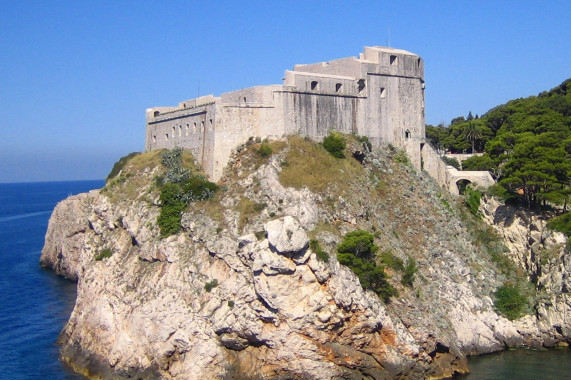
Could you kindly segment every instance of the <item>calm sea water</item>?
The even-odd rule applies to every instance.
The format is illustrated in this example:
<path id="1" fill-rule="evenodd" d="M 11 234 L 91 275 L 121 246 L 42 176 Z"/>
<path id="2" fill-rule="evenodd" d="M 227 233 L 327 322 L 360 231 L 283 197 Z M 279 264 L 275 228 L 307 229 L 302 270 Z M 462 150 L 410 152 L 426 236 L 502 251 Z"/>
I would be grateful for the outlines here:
<path id="1" fill-rule="evenodd" d="M 40 379 L 73 380 L 85 378 L 75 374 L 59 360 L 59 348 L 56 344 L 57 337 L 72 311 L 76 294 L 75 284 L 56 276 L 50 271 L 39 268 L 39 260 L 49 217 L 56 203 L 70 195 L 103 187 L 104 181 L 75 181 L 68 182 L 0 184 L 0 379 Z M 470 359 L 471 374 L 458 379 L 483 380 L 571 379 L 571 352 L 566 350 L 545 352 L 523 351 L 511 351 Z"/>
<path id="2" fill-rule="evenodd" d="M 49 217 L 56 203 L 70 195 L 102 187 L 104 181 L 77 181 L 71 182 L 0 184 L 0 379 L 82 379 L 58 360 L 59 348 L 56 344 L 57 337 L 72 311 L 76 296 L 74 283 L 57 277 L 51 271 L 40 269 L 39 260 Z"/>

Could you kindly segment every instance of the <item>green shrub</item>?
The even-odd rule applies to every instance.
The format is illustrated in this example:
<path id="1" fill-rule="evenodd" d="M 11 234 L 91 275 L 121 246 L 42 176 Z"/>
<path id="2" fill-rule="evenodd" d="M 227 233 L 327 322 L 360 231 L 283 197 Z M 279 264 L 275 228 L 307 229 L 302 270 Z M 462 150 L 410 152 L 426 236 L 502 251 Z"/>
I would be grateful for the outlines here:
<path id="1" fill-rule="evenodd" d="M 159 225 L 161 237 L 167 237 L 171 235 L 176 234 L 181 231 L 181 225 L 182 213 L 186 207 L 185 203 L 181 203 L 168 206 L 162 206 L 158 217 L 157 218 L 157 224 Z"/>
<path id="2" fill-rule="evenodd" d="M 201 176 L 195 175 L 195 176 L 185 179 L 181 184 L 182 200 L 187 203 L 194 201 L 201 201 L 206 200 L 211 198 L 218 189 L 217 185 L 207 180 Z"/>
<path id="3" fill-rule="evenodd" d="M 160 236 L 165 237 L 178 233 L 181 228 L 180 224 L 182 217 L 182 213 L 190 202 L 207 200 L 212 197 L 218 188 L 216 184 L 208 181 L 203 177 L 199 175 L 190 176 L 190 170 L 181 167 L 182 153 L 182 149 L 177 148 L 170 151 L 166 151 L 161 154 L 162 164 L 168 168 L 163 181 L 162 186 L 158 181 L 156 185 L 161 185 L 159 198 L 161 203 L 161 209 L 157 220 L 160 230 Z"/>
<path id="4" fill-rule="evenodd" d="M 339 158 L 344 158 L 345 156 L 344 151 L 346 147 L 346 143 L 343 137 L 336 133 L 332 132 L 326 137 L 324 139 L 322 143 L 323 147 L 334 157 Z"/>
<path id="5" fill-rule="evenodd" d="M 265 142 L 263 142 L 256 151 L 258 155 L 265 158 L 270 156 L 273 152 L 273 151 L 269 143 Z"/>
<path id="6" fill-rule="evenodd" d="M 363 288 L 372 290 L 386 302 L 388 302 L 391 297 L 397 295 L 396 289 L 387 281 L 387 277 L 382 266 L 378 266 L 373 262 L 364 260 L 355 256 L 351 253 L 338 253 L 338 259 L 341 264 L 346 266 L 356 274 Z"/>
<path id="7" fill-rule="evenodd" d="M 465 189 L 464 198 L 465 196 L 463 203 L 473 215 L 477 216 L 481 216 L 479 210 L 480 202 L 482 195 L 481 191 L 468 187 Z"/>
<path id="8" fill-rule="evenodd" d="M 403 278 L 402 276 L 401 282 L 403 285 L 411 287 L 413 283 L 415 274 L 417 273 L 418 269 L 416 262 L 413 258 L 409 258 L 407 261 L 407 265 L 404 269 Z"/>
<path id="9" fill-rule="evenodd" d="M 167 172 L 165 173 L 163 181 L 166 183 L 178 183 L 183 181 L 190 177 L 192 173 L 189 169 L 182 167 L 182 156 L 183 152 L 182 148 L 173 148 L 175 149 L 163 151 L 161 154 L 161 163 L 166 169 L 167 167 Z"/>
<path id="10" fill-rule="evenodd" d="M 547 224 L 548 227 L 553 230 L 564 233 L 567 237 L 566 249 L 571 251 L 571 212 L 567 212 L 550 220 Z"/>
<path id="11" fill-rule="evenodd" d="M 311 239 L 309 243 L 309 246 L 312 251 L 316 254 L 318 260 L 325 262 L 329 262 L 329 254 L 321 248 L 319 241 L 315 239 Z"/>
<path id="12" fill-rule="evenodd" d="M 381 262 L 386 265 L 386 266 L 395 270 L 402 271 L 404 270 L 404 261 L 401 259 L 395 256 L 392 252 L 388 251 L 385 251 L 381 253 Z"/>
<path id="13" fill-rule="evenodd" d="M 113 252 L 111 249 L 106 247 L 107 248 L 104 248 L 95 255 L 94 258 L 96 261 L 100 261 L 104 259 L 104 258 L 108 258 L 112 256 Z"/>
<path id="14" fill-rule="evenodd" d="M 133 152 L 119 159 L 113 166 L 113 167 L 111 171 L 106 178 L 106 182 L 113 178 L 117 176 L 121 171 L 130 159 L 140 154 L 139 152 Z"/>
<path id="15" fill-rule="evenodd" d="M 561 232 L 571 238 L 571 212 L 567 212 L 550 220 L 547 225 L 550 229 Z"/>
<path id="16" fill-rule="evenodd" d="M 207 292 L 209 292 L 214 288 L 218 286 L 218 282 L 217 279 L 214 279 L 209 282 L 206 283 L 204 287 Z"/>
<path id="17" fill-rule="evenodd" d="M 374 236 L 367 231 L 361 230 L 356 230 L 346 234 L 343 241 L 338 246 L 338 259 L 341 264 L 346 266 L 354 272 L 358 277 L 363 288 L 372 290 L 386 302 L 393 296 L 397 294 L 396 289 L 388 282 L 383 266 L 377 266 L 374 261 L 374 253 L 379 249 L 373 242 Z"/>
<path id="18" fill-rule="evenodd" d="M 406 166 L 411 166 L 411 164 L 407 155 L 405 151 L 403 150 L 396 150 L 393 157 L 395 161 Z"/>
<path id="19" fill-rule="evenodd" d="M 372 260 L 374 254 L 378 251 L 378 247 L 374 243 L 374 235 L 367 231 L 363 230 L 355 230 L 346 234 L 343 242 L 338 247 L 338 253 L 350 253 L 361 259 L 368 260 Z"/>
<path id="20" fill-rule="evenodd" d="M 519 287 L 514 285 L 503 285 L 497 289 L 497 290 L 494 294 L 494 304 L 496 308 L 502 315 L 511 320 L 517 319 L 523 315 L 528 303 L 527 297 L 523 293 Z"/>

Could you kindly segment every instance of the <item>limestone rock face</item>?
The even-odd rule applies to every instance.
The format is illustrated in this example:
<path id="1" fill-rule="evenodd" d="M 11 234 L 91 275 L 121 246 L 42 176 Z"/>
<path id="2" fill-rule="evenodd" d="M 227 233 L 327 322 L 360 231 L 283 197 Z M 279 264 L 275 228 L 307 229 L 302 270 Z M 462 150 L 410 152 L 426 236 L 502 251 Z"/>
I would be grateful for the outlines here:
<path id="1" fill-rule="evenodd" d="M 56 207 L 50 221 L 40 263 L 79 283 L 75 308 L 60 337 L 63 359 L 82 372 L 105 378 L 215 379 L 222 378 L 280 378 L 325 379 L 340 378 L 409 379 L 442 378 L 467 370 L 465 355 L 498 351 L 507 346 L 534 345 L 553 346 L 570 338 L 571 326 L 564 318 L 570 307 L 566 289 L 571 288 L 569 255 L 555 253 L 542 265 L 538 279 L 552 292 L 534 315 L 512 322 L 495 313 L 491 293 L 503 282 L 480 253 L 450 206 L 431 179 L 381 155 L 364 157 L 363 181 L 357 181 L 346 196 L 283 187 L 279 181 L 280 162 L 284 157 L 276 154 L 266 163 L 247 171 L 242 161 L 235 183 L 228 181 L 219 201 L 224 211 L 209 210 L 209 205 L 194 204 L 182 215 L 183 232 L 160 240 L 156 219 L 159 212 L 151 185 L 152 179 L 131 198 L 114 196 L 121 188 L 97 191 L 68 198 Z M 344 233 L 357 229 L 378 230 L 376 244 L 404 260 L 415 259 L 419 268 L 411 287 L 400 285 L 401 272 L 385 269 L 400 294 L 386 304 L 372 291 L 363 290 L 356 275 L 336 260 L 335 249 Z M 530 269 L 542 260 L 530 258 L 530 247 L 515 248 L 527 234 L 517 228 L 512 232 L 514 256 Z M 237 207 L 243 197 L 266 207 L 256 215 L 242 218 Z M 309 238 L 316 238 L 330 257 L 324 262 L 309 247 Z M 536 240 L 558 242 L 561 238 L 544 232 Z M 104 248 L 113 252 L 110 258 L 96 259 Z M 386 189 L 398 189 L 397 199 Z M 382 193 L 382 197 L 368 198 L 370 193 Z M 499 213 L 487 210 L 488 219 Z"/>

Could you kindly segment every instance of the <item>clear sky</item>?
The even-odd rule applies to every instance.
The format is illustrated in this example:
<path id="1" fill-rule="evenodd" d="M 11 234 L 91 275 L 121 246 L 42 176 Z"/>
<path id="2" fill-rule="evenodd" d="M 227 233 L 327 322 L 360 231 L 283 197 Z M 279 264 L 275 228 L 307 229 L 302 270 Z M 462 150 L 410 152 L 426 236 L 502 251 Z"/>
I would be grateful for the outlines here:
<path id="1" fill-rule="evenodd" d="M 453 117 L 482 113 L 513 98 L 526 97 L 553 88 L 571 76 L 571 0 L 520 1 L 334 1 L 247 1 L 120 1 L 0 0 L 0 182 L 103 179 L 120 156 L 144 149 L 145 109 L 154 106 L 170 106 L 199 95 L 221 93 L 251 86 L 281 83 L 284 71 L 299 63 L 312 63 L 358 55 L 364 46 L 387 45 L 419 54 L 425 60 L 426 98 L 426 121 L 430 124 L 449 123 Z"/>

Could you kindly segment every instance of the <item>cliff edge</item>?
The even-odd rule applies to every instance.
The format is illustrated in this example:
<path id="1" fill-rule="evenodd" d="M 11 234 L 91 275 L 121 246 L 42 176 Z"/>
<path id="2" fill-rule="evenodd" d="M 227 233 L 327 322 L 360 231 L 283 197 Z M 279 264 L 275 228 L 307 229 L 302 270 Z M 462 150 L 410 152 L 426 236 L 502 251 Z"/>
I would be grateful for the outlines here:
<path id="1" fill-rule="evenodd" d="M 571 335 L 571 323 L 564 319 L 571 306 L 568 294 L 570 258 L 564 250 L 563 237 L 543 229 L 537 234 L 529 223 L 522 227 L 527 233 L 512 227 L 510 253 L 504 255 L 520 269 L 511 272 L 500 266 L 488 236 L 479 234 L 489 228 L 441 190 L 427 174 L 413 170 L 403 153 L 390 147 L 373 152 L 358 140 L 348 137 L 347 159 L 333 158 L 318 144 L 296 137 L 270 143 L 268 154 L 260 154 L 260 144 L 241 147 L 232 158 L 218 191 L 212 199 L 191 202 L 182 214 L 180 233 L 162 238 L 157 221 L 161 205 L 157 182 L 165 174 L 157 151 L 133 157 L 104 189 L 68 198 L 56 206 L 49 224 L 40 264 L 78 282 L 77 301 L 71 316 L 60 337 L 62 359 L 84 374 L 105 378 L 236 379 L 250 378 L 351 379 L 443 378 L 467 371 L 466 356 L 521 346 L 548 347 L 567 344 Z M 364 290 L 356 274 L 337 260 L 336 251 L 346 233 L 357 230 L 369 231 L 380 248 L 376 260 L 396 292 L 386 303 L 372 290 Z M 529 277 L 533 271 L 542 291 L 528 296 L 535 309 L 513 321 L 501 316 L 494 304 L 494 291 L 507 282 Z M 417 270 L 406 281 L 404 272 L 389 262 L 416 263 Z M 487 208 L 484 215 L 493 223 L 499 205 Z M 539 262 L 548 273 L 536 271 L 538 267 L 524 262 Z M 497 235 L 508 228 L 496 223 Z M 529 233 L 537 238 L 531 250 Z M 550 252 L 542 262 L 538 252 Z"/>

